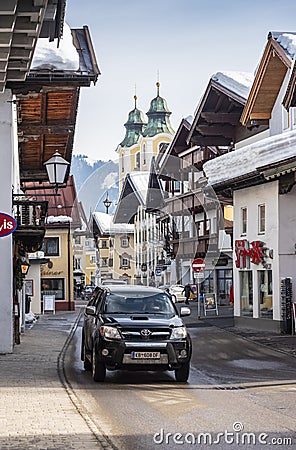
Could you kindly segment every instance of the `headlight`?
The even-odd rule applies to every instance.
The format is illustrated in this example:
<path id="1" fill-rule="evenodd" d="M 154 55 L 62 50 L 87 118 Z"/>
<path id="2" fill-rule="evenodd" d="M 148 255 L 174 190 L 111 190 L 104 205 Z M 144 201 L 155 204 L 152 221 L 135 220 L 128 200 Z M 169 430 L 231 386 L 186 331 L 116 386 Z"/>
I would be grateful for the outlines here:
<path id="1" fill-rule="evenodd" d="M 170 338 L 171 339 L 182 339 L 186 338 L 187 334 L 187 330 L 185 326 L 181 326 L 183 327 L 179 327 L 173 328 Z"/>
<path id="2" fill-rule="evenodd" d="M 108 339 L 121 339 L 121 336 L 117 328 L 108 326 L 102 326 L 101 325 L 100 330 L 101 335 Z"/>

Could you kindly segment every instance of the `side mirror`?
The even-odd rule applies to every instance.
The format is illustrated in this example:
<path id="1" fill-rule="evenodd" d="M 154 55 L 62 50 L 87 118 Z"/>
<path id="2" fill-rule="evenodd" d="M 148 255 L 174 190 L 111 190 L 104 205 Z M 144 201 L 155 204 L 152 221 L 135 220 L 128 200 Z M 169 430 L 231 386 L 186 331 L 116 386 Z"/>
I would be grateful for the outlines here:
<path id="1" fill-rule="evenodd" d="M 87 315 L 94 316 L 96 315 L 96 307 L 94 306 L 87 306 L 85 310 L 85 312 Z"/>
<path id="2" fill-rule="evenodd" d="M 188 316 L 192 313 L 191 312 L 190 308 L 186 307 L 181 307 L 180 311 L 180 315 L 181 317 Z"/>

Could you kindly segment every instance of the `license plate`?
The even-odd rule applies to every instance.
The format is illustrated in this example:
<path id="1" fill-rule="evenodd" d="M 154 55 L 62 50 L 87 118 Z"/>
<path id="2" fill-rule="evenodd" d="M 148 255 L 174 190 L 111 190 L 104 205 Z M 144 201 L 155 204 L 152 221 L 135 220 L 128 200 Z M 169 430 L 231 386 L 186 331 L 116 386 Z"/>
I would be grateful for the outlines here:
<path id="1" fill-rule="evenodd" d="M 132 352 L 131 355 L 132 359 L 160 359 L 160 352 Z"/>

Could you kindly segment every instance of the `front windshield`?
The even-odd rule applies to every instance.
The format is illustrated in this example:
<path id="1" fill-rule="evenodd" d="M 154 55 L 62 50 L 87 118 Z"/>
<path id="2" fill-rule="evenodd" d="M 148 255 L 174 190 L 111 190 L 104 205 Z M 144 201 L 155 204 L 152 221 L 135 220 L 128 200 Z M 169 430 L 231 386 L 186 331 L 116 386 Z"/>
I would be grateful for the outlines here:
<path id="1" fill-rule="evenodd" d="M 172 303 L 168 296 L 164 293 L 157 293 L 149 296 L 145 295 L 146 296 L 139 295 L 138 297 L 136 293 L 134 293 L 125 296 L 123 293 L 117 294 L 111 293 L 106 296 L 104 311 L 105 313 L 130 314 L 171 314 L 175 316 L 176 312 Z"/>

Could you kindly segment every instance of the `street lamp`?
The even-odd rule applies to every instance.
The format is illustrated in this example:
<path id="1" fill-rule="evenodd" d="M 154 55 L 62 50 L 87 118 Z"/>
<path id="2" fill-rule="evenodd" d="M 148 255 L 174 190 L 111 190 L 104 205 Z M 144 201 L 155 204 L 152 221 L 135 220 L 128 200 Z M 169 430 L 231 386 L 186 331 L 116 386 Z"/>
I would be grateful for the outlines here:
<path id="1" fill-rule="evenodd" d="M 22 261 L 21 266 L 21 271 L 23 276 L 26 276 L 28 272 L 30 265 L 28 262 L 24 261 Z"/>
<path id="2" fill-rule="evenodd" d="M 103 202 L 103 203 L 105 206 L 106 210 L 106 214 L 108 214 L 109 207 L 111 206 L 112 202 L 108 197 L 108 191 L 106 197 L 106 198 Z"/>
<path id="3" fill-rule="evenodd" d="M 47 161 L 44 164 L 46 167 L 50 184 L 54 184 L 56 193 L 57 193 L 58 189 L 58 185 L 64 183 L 65 176 L 66 174 L 67 168 L 70 163 L 63 158 L 62 157 L 58 151 L 56 151 L 52 157 Z"/>

